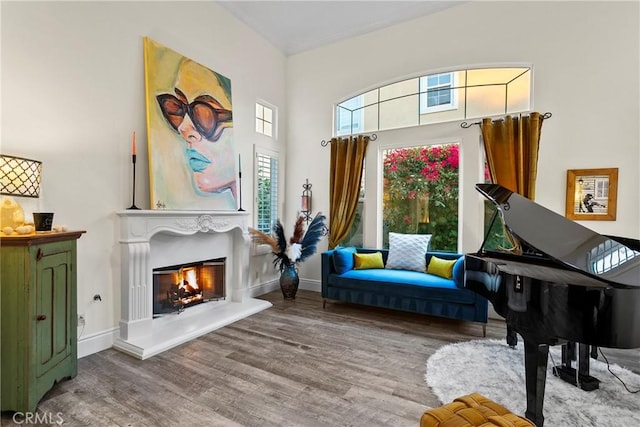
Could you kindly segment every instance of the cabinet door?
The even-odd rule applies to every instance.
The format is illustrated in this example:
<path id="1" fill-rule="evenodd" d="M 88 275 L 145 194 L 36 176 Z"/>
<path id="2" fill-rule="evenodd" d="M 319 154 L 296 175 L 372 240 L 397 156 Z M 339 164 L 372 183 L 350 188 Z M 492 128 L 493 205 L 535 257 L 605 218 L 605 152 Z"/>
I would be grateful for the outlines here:
<path id="1" fill-rule="evenodd" d="M 35 297 L 36 307 L 35 315 L 36 329 L 35 357 L 36 371 L 36 376 L 40 377 L 71 354 L 70 332 L 72 324 L 70 304 L 72 292 L 71 287 L 70 252 L 59 252 L 43 256 L 36 264 L 36 293 Z"/>

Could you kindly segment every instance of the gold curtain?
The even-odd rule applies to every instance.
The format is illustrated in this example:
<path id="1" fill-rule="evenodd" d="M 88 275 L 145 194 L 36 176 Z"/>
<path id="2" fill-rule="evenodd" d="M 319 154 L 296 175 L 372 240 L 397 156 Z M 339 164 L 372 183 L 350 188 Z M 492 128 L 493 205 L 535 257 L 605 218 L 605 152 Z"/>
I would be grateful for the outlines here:
<path id="1" fill-rule="evenodd" d="M 481 126 L 487 160 L 492 182 L 502 186 L 534 201 L 540 136 L 543 120 L 543 116 L 536 112 L 532 112 L 529 116 L 507 116 L 503 119 L 494 121 L 489 118 L 482 119 Z"/>
<path id="2" fill-rule="evenodd" d="M 355 219 L 362 175 L 363 165 L 365 155 L 369 140 L 368 136 L 359 135 L 346 138 L 332 138 L 331 143 L 330 188 L 330 212 L 329 219 L 330 223 L 329 244 L 330 249 L 335 248 L 347 235 Z"/>
<path id="3" fill-rule="evenodd" d="M 498 184 L 531 200 L 535 199 L 535 184 L 537 173 L 537 165 L 541 130 L 544 117 L 535 111 L 528 116 L 507 116 L 502 120 L 493 121 L 489 118 L 483 119 L 480 125 L 482 132 L 487 160 L 492 183 Z M 505 225 L 504 232 L 512 246 L 509 250 L 516 254 L 522 254 L 522 247 L 520 243 L 509 231 Z M 508 324 L 507 329 L 507 344 L 514 345 L 518 342 L 514 331 Z"/>

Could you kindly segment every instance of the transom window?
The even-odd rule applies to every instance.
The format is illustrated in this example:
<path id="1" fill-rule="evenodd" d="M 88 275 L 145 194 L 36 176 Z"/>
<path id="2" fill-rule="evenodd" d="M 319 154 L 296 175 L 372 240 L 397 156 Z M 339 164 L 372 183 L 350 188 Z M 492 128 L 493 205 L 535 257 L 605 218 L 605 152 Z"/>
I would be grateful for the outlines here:
<path id="1" fill-rule="evenodd" d="M 256 132 L 263 134 L 269 137 L 273 137 L 273 128 L 274 118 L 273 109 L 267 106 L 260 103 L 256 103 Z"/>
<path id="2" fill-rule="evenodd" d="M 414 126 L 530 111 L 530 97 L 532 80 L 530 67 L 505 67 L 501 68 L 467 69 L 450 71 L 425 75 L 382 86 L 348 99 L 336 105 L 335 116 L 335 134 L 339 136 L 357 133 Z"/>

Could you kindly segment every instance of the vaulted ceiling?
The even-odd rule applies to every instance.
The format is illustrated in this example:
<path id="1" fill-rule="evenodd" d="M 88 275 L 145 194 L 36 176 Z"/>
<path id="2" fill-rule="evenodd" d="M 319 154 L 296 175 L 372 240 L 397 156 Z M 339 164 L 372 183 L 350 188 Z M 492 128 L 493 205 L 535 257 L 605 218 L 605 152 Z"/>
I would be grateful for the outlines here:
<path id="1" fill-rule="evenodd" d="M 221 5 L 287 55 L 295 54 L 423 16 L 463 3 L 463 1 L 328 1 L 218 1 Z"/>

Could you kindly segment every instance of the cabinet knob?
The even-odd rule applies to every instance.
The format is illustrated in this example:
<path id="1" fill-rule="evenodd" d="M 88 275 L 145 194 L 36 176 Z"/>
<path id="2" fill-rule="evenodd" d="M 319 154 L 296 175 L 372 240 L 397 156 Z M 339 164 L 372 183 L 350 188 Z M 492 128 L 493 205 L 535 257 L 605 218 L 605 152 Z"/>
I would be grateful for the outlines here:
<path id="1" fill-rule="evenodd" d="M 46 319 L 48 317 L 44 314 L 41 314 L 36 317 L 36 320 L 41 321 Z"/>
<path id="2" fill-rule="evenodd" d="M 36 261 L 40 261 L 43 257 L 44 256 L 44 252 L 43 252 L 42 248 L 38 248 L 37 254 L 36 257 Z"/>

